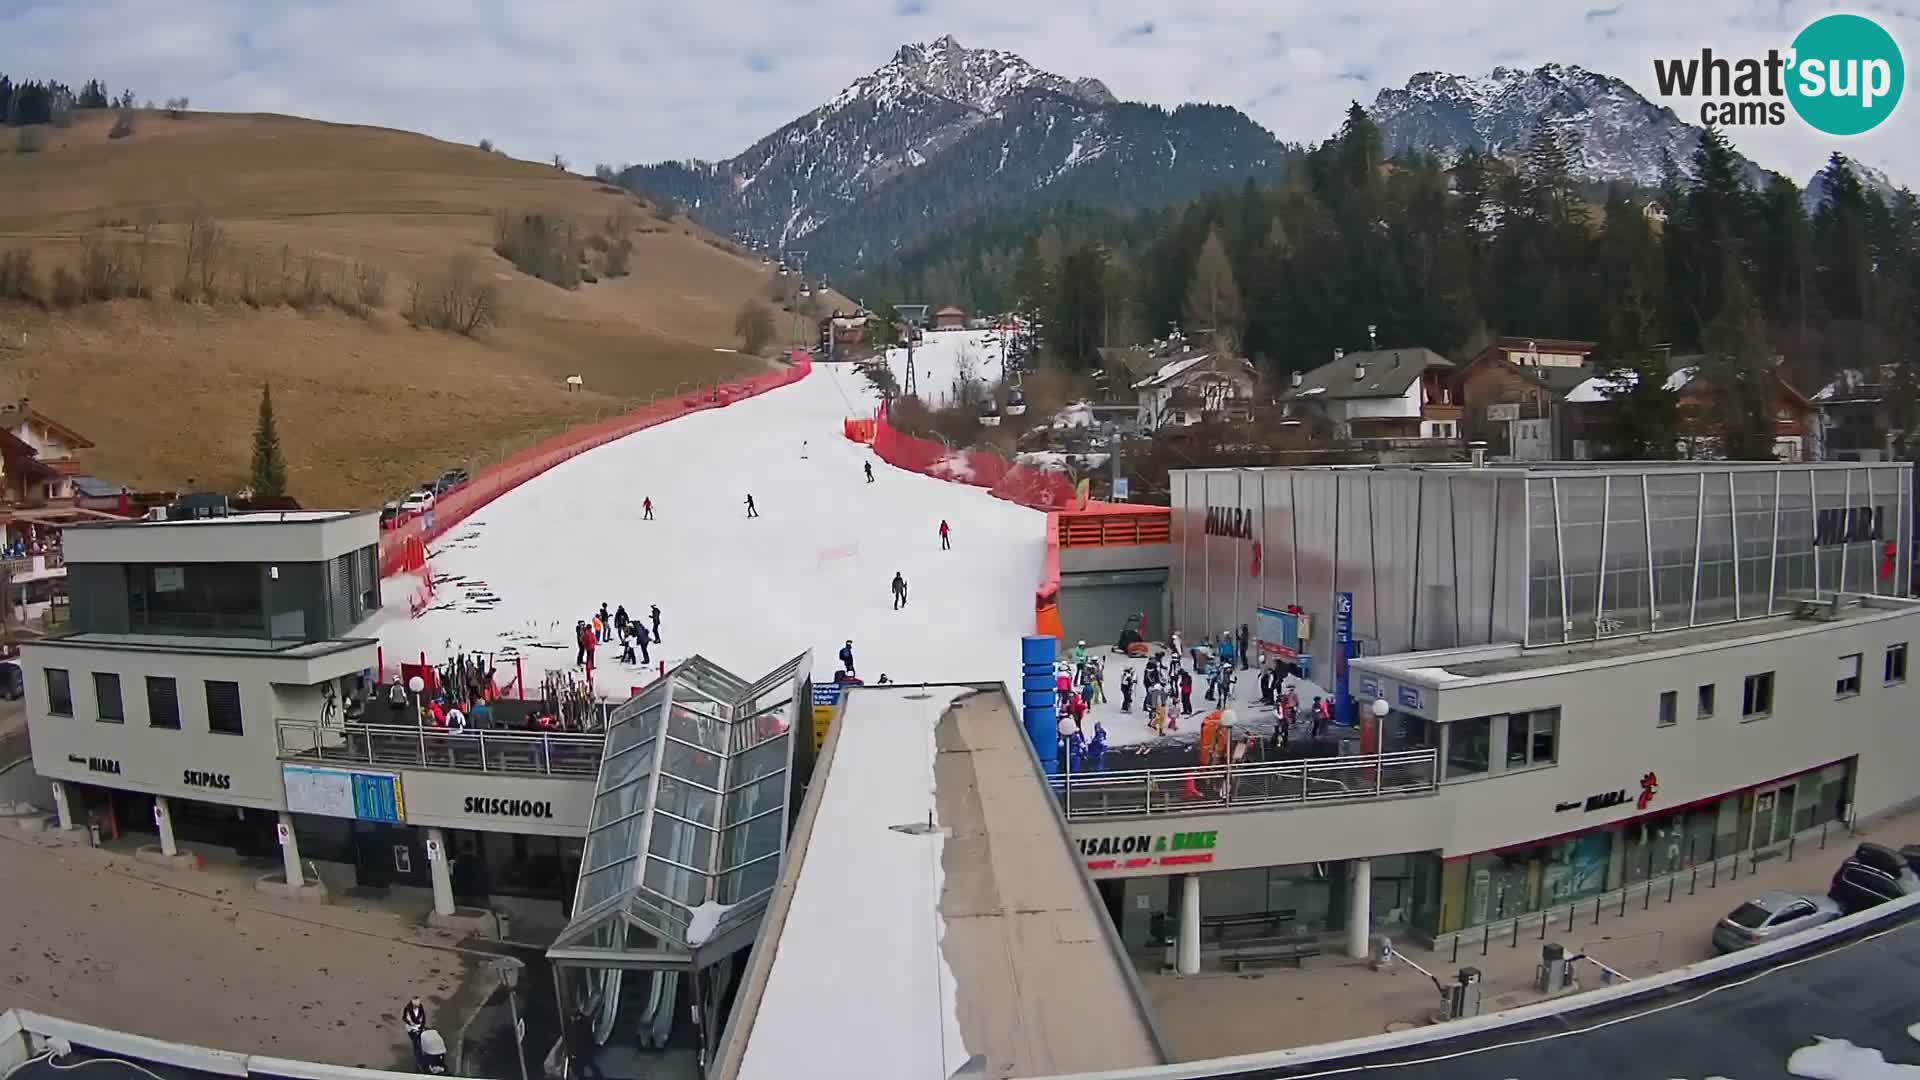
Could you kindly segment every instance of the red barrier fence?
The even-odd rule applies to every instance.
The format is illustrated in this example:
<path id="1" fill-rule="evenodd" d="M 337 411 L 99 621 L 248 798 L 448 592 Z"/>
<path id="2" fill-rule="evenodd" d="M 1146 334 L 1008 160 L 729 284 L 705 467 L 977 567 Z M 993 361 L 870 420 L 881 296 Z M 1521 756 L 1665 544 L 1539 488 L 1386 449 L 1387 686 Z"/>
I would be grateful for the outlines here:
<path id="1" fill-rule="evenodd" d="M 503 494 L 580 453 L 653 426 L 695 412 L 721 407 L 797 381 L 811 372 L 811 360 L 803 353 L 794 353 L 794 363 L 786 369 L 660 401 L 646 407 L 557 435 L 496 465 L 481 469 L 466 483 L 439 497 L 430 512 L 412 516 L 382 533 L 380 544 L 380 571 L 383 577 L 408 569 L 406 555 L 409 541 L 430 542 Z"/>
<path id="2" fill-rule="evenodd" d="M 890 465 L 946 480 L 987 488 L 995 496 L 1041 511 L 1072 507 L 1076 498 L 1073 482 L 1065 472 L 1011 463 L 986 450 L 951 450 L 938 442 L 900 433 L 890 425 L 883 407 L 874 422 L 872 442 L 876 455 Z"/>

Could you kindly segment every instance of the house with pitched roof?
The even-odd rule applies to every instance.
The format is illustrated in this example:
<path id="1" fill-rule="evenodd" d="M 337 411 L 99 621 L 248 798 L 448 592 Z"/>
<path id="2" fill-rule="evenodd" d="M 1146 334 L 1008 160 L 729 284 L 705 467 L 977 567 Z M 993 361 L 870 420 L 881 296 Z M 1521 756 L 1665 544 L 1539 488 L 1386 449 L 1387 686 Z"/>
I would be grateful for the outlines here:
<path id="1" fill-rule="evenodd" d="M 1296 372 L 1282 400 L 1292 416 L 1318 415 L 1331 424 L 1337 438 L 1459 439 L 1464 411 L 1454 395 L 1452 363 L 1428 348 L 1411 347 L 1350 353 L 1338 349 L 1332 362 L 1306 372 Z"/>

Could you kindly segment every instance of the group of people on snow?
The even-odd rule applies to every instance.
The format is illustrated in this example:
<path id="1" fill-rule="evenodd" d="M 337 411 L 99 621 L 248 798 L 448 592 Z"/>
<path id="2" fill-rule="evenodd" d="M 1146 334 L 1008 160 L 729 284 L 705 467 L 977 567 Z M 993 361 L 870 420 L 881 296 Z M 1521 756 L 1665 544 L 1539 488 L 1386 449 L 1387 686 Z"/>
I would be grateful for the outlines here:
<path id="1" fill-rule="evenodd" d="M 577 647 L 576 666 L 592 670 L 598 646 L 617 640 L 620 647 L 619 663 L 644 665 L 651 663 L 648 646 L 660 643 L 661 610 L 657 604 L 650 605 L 646 619 L 630 614 L 623 604 L 611 613 L 604 601 L 598 610 L 589 619 L 577 621 L 575 630 Z"/>

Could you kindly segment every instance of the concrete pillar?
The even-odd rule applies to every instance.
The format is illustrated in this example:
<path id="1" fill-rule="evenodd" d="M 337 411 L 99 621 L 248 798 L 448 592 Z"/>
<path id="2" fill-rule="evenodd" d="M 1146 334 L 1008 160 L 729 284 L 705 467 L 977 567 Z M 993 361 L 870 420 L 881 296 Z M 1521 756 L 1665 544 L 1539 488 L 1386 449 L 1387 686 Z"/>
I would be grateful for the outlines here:
<path id="1" fill-rule="evenodd" d="M 178 854 L 173 823 L 168 800 L 163 797 L 156 797 L 154 801 L 154 817 L 159 835 L 160 848 L 163 855 L 170 857 Z"/>
<path id="2" fill-rule="evenodd" d="M 1197 975 L 1200 969 L 1200 882 L 1198 874 L 1186 874 L 1182 880 L 1181 912 L 1178 933 L 1178 959 L 1177 970 L 1180 975 Z"/>
<path id="3" fill-rule="evenodd" d="M 304 885 L 304 873 L 292 814 L 282 810 L 278 815 L 278 829 L 282 849 L 285 880 L 289 887 L 298 888 Z"/>
<path id="4" fill-rule="evenodd" d="M 450 874 L 450 854 L 443 829 L 431 826 L 427 831 L 427 842 L 429 846 L 429 866 L 433 895 L 434 913 L 443 916 L 451 916 L 455 910 Z"/>
<path id="5" fill-rule="evenodd" d="M 1347 932 L 1347 954 L 1354 959 L 1366 959 L 1369 954 L 1371 903 L 1371 861 L 1368 857 L 1350 860 L 1349 904 Z"/>
<path id="6" fill-rule="evenodd" d="M 58 781 L 54 781 L 50 783 L 52 797 L 55 807 L 60 831 L 69 831 L 75 828 L 70 794 L 65 783 Z"/>

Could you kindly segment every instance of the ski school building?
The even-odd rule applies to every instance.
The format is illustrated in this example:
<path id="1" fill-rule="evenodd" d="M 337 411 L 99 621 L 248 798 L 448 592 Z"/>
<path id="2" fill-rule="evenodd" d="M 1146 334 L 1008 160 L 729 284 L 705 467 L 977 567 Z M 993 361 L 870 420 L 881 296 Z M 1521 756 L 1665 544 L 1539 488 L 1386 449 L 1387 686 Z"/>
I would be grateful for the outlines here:
<path id="1" fill-rule="evenodd" d="M 21 659 L 36 772 L 53 782 L 61 824 L 98 826 L 108 843 L 123 833 L 150 841 L 143 856 L 165 862 L 183 858 L 182 845 L 196 842 L 279 859 L 285 871 L 261 883 L 264 889 L 320 896 L 332 888 L 405 885 L 432 889 L 441 914 L 508 896 L 561 909 L 571 895 L 604 742 L 603 735 L 491 729 L 456 735 L 421 728 L 377 698 L 359 718 L 341 714 L 376 666 L 378 644 L 366 627 L 380 612 L 377 516 L 370 512 L 309 511 L 161 522 L 116 522 L 72 528 L 67 537 L 73 623 L 66 633 L 24 645 Z"/>
<path id="2" fill-rule="evenodd" d="M 1907 464 L 1679 462 L 1192 470 L 1174 472 L 1169 581 L 1174 625 L 1191 640 L 1248 624 L 1262 654 L 1296 663 L 1336 695 L 1344 723 L 1339 757 L 1089 775 L 1057 782 L 1077 844 L 1128 946 L 1140 955 L 1176 938 L 1233 954 L 1235 935 L 1342 934 L 1356 951 L 1378 930 L 1438 941 L 1532 925 L 1572 905 L 1789 843 L 1796 837 L 1898 809 L 1920 797 L 1919 698 L 1908 667 L 1920 634 L 1920 604 L 1909 598 L 1914 486 Z"/>

